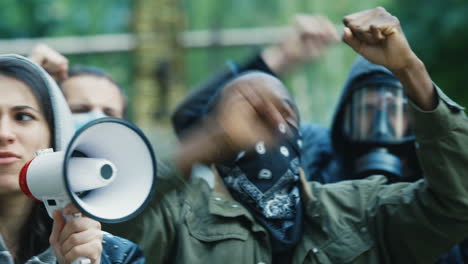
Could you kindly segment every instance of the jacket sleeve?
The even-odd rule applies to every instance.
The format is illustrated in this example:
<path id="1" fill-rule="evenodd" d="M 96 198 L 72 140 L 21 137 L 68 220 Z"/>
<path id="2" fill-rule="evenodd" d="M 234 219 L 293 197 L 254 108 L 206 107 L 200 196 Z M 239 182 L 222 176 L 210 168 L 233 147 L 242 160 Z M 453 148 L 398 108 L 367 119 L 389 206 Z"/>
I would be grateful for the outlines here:
<path id="1" fill-rule="evenodd" d="M 133 264 L 142 264 L 146 263 L 144 258 L 143 252 L 139 246 L 127 240 L 120 237 L 114 236 L 106 232 L 103 232 L 103 248 L 101 260 L 102 264 L 112 263 Z"/>
<path id="2" fill-rule="evenodd" d="M 429 112 L 425 112 L 412 105 L 411 109 L 416 139 L 416 148 L 425 179 L 411 184 L 380 185 L 376 188 L 368 190 L 370 204 L 367 204 L 367 219 L 370 223 L 382 258 L 382 263 L 433 263 L 437 257 L 446 252 L 454 245 L 468 236 L 468 148 L 468 122 L 462 107 L 453 102 L 436 87 L 439 100 L 437 108 Z"/>
<path id="3" fill-rule="evenodd" d="M 185 183 L 174 171 L 168 170 L 164 173 L 161 173 L 156 182 L 156 190 L 148 206 L 136 217 L 126 222 L 115 224 L 103 224 L 103 229 L 115 235 L 127 238 L 140 246 L 144 253 L 147 263 L 167 263 L 171 258 L 171 250 L 176 242 L 176 227 L 180 219 L 180 207 L 179 199 L 181 191 L 185 187 Z"/>
<path id="4" fill-rule="evenodd" d="M 245 63 L 239 65 L 229 62 L 227 67 L 219 72 L 197 87 L 177 106 L 171 117 L 173 127 L 176 134 L 179 138 L 183 133 L 183 132 L 188 130 L 198 123 L 209 110 L 212 105 L 214 100 L 218 95 L 223 86 L 231 79 L 237 75 L 250 70 L 257 70 L 269 73 L 274 75 L 273 73 L 265 63 L 259 54 L 258 54 L 248 59 Z"/>

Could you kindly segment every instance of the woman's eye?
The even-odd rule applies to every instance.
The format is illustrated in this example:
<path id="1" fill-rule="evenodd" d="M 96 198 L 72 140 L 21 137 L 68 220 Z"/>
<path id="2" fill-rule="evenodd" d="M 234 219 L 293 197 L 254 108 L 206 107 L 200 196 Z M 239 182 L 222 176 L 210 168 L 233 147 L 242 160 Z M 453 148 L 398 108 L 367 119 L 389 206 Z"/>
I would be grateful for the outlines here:
<path id="1" fill-rule="evenodd" d="M 33 115 L 25 113 L 18 113 L 15 115 L 15 119 L 19 121 L 26 121 L 33 120 L 35 119 Z"/>

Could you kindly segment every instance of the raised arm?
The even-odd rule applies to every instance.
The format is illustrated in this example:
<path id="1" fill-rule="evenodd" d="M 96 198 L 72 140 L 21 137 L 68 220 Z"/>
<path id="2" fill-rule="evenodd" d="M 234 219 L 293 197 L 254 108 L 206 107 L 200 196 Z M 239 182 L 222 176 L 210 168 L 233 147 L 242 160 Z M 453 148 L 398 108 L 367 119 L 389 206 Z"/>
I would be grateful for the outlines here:
<path id="1" fill-rule="evenodd" d="M 209 111 L 213 101 L 218 95 L 222 87 L 231 79 L 242 73 L 255 70 L 265 72 L 274 75 L 281 75 L 288 71 L 298 67 L 307 62 L 314 61 L 325 52 L 326 48 L 340 40 L 333 24 L 325 17 L 301 14 L 295 16 L 292 24 L 279 42 L 265 48 L 258 54 L 248 59 L 242 64 L 229 63 L 228 67 L 215 74 L 210 79 L 194 89 L 177 107 L 171 117 L 173 126 L 177 135 L 180 136 L 186 131 L 195 126 L 203 117 Z"/>
<path id="2" fill-rule="evenodd" d="M 183 134 L 196 126 L 209 111 L 213 101 L 219 95 L 220 91 L 228 81 L 244 71 L 257 70 L 273 74 L 260 55 L 255 55 L 241 64 L 236 64 L 232 62 L 229 62 L 227 67 L 219 71 L 196 87 L 178 104 L 171 116 L 172 125 L 176 134 L 179 138 L 183 136 Z"/>
<path id="3" fill-rule="evenodd" d="M 53 77 L 56 82 L 62 81 L 68 77 L 68 59 L 58 52 L 50 47 L 44 44 L 36 44 L 33 48 L 29 57 L 28 58 L 40 65 L 42 67 Z"/>
<path id="4" fill-rule="evenodd" d="M 367 218 L 381 253 L 381 263 L 430 263 L 468 235 L 468 179 L 465 175 L 468 171 L 468 152 L 465 147 L 468 143 L 468 122 L 462 108 L 445 96 L 432 82 L 423 64 L 410 48 L 397 19 L 381 7 L 346 16 L 344 20 L 345 27 L 344 41 L 360 54 L 374 63 L 383 65 L 393 72 L 402 83 L 411 102 L 411 111 L 417 144 L 417 150 L 425 179 L 412 184 L 401 184 L 382 186 L 369 190 L 366 200 L 371 204 L 366 207 Z"/>

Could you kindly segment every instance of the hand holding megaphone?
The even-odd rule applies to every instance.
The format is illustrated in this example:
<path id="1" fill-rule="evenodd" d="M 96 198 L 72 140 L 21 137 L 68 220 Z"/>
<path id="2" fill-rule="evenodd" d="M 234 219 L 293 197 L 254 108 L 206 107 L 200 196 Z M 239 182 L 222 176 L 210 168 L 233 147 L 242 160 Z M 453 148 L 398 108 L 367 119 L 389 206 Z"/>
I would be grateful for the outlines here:
<path id="1" fill-rule="evenodd" d="M 51 149 L 45 149 L 36 152 L 36 157 L 24 166 L 20 173 L 20 185 L 24 193 L 35 199 L 43 201 L 49 215 L 54 221 L 54 227 L 50 238 L 51 244 L 60 263 L 85 264 L 96 263 L 96 253 L 100 258 L 102 237 L 99 222 L 88 218 L 81 219 L 81 213 L 77 210 L 63 185 L 62 166 L 65 160 L 63 152 L 55 152 Z M 88 192 L 107 186 L 116 178 L 116 166 L 106 159 L 85 157 L 73 157 L 67 158 L 68 185 L 71 192 L 83 197 Z M 34 194 L 29 190 L 29 186 L 34 186 Z M 87 257 L 89 254 L 92 258 Z"/>
<path id="2" fill-rule="evenodd" d="M 62 212 L 56 210 L 53 214 L 54 223 L 50 239 L 50 243 L 57 258 L 58 263 L 88 264 L 95 263 L 100 263 L 102 248 L 102 233 L 100 223 L 88 217 L 81 217 L 81 213 L 71 204 L 64 208 Z"/>

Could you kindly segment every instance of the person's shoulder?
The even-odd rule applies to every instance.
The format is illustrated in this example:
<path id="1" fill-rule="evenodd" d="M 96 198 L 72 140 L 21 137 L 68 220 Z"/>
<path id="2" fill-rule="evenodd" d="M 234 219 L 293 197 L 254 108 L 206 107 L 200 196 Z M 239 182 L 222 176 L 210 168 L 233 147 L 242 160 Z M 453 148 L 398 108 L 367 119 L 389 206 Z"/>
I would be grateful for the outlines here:
<path id="1" fill-rule="evenodd" d="M 304 149 L 307 150 L 311 148 L 315 149 L 318 148 L 323 149 L 322 151 L 332 152 L 331 147 L 330 129 L 322 125 L 308 122 L 303 122 L 300 127 L 300 132 L 303 142 Z"/>
<path id="2" fill-rule="evenodd" d="M 136 264 L 145 263 L 145 258 L 141 249 L 138 245 L 128 240 L 121 237 L 115 236 L 107 232 L 103 232 L 103 243 L 102 241 L 103 248 L 102 252 L 101 263 L 105 264 L 108 263 L 121 263 Z"/>
<path id="3" fill-rule="evenodd" d="M 320 124 L 308 122 L 301 122 L 300 129 L 301 133 L 329 133 L 329 128 L 326 127 Z"/>
<path id="4" fill-rule="evenodd" d="M 388 180 L 385 176 L 379 175 L 375 175 L 362 179 L 345 180 L 341 181 L 332 183 L 327 183 L 323 184 L 318 182 L 313 181 L 309 182 L 316 195 L 321 196 L 339 196 L 345 199 L 368 192 L 372 192 L 377 191 L 382 187 L 387 186 Z"/>

